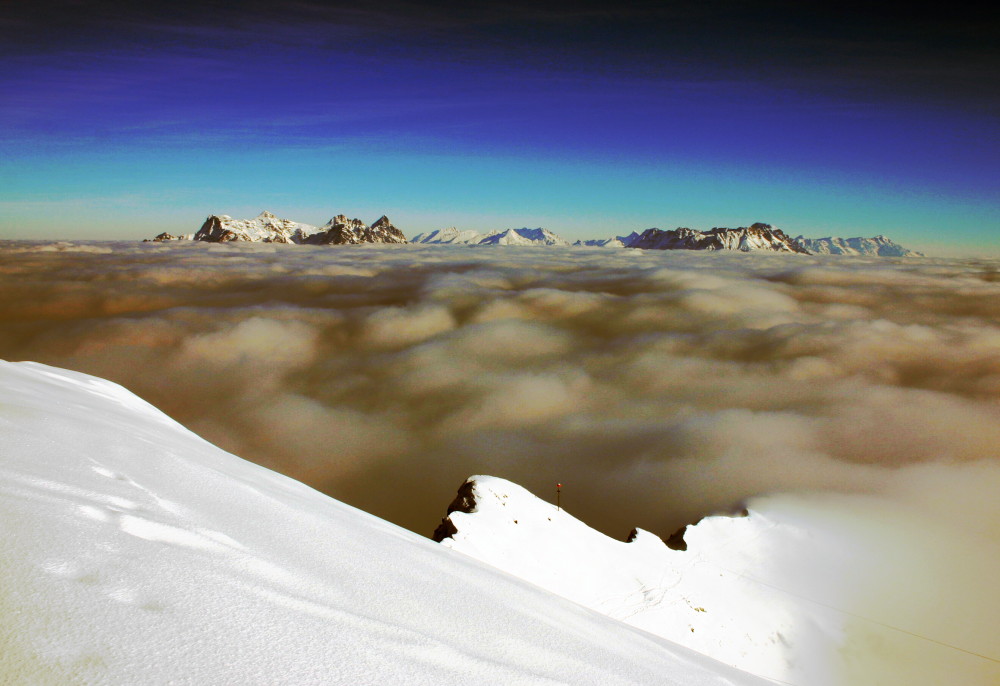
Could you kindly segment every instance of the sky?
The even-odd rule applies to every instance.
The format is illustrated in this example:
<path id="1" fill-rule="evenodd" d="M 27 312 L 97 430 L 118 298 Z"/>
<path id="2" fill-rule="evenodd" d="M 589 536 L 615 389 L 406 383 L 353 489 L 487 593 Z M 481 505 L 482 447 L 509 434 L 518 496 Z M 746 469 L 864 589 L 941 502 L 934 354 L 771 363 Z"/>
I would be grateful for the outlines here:
<path id="1" fill-rule="evenodd" d="M 132 239 L 195 231 L 209 213 L 249 218 L 264 210 L 317 226 L 340 212 L 371 222 L 385 213 L 408 235 L 449 226 L 482 231 L 540 225 L 571 239 L 602 237 L 650 228 L 738 226 L 760 221 L 809 237 L 885 234 L 911 248 L 934 254 L 1000 254 L 1000 46 L 997 10 L 969 10 L 955 4 L 925 13 L 910 7 L 904 16 L 870 6 L 821 9 L 809 3 L 712 1 L 696 3 L 505 2 L 477 8 L 464 3 L 241 3 L 239 8 L 204 2 L 145 3 L 52 1 L 6 7 L 0 16 L 6 39 L 0 59 L 0 238 Z"/>

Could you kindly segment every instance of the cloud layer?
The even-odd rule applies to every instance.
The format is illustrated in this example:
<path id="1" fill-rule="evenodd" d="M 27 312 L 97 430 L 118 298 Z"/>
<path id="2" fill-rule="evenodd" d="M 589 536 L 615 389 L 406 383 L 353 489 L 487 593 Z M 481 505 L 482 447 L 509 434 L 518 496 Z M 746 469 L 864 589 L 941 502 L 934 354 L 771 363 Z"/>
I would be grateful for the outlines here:
<path id="1" fill-rule="evenodd" d="M 1000 486 L 1000 263 L 986 261 L 861 259 L 581 250 L 384 247 L 319 248 L 253 245 L 0 244 L 0 358 L 38 360 L 119 381 L 213 443 L 416 531 L 429 535 L 460 482 L 474 472 L 502 475 L 545 497 L 561 480 L 564 504 L 579 517 L 617 537 L 636 525 L 667 535 L 681 523 L 763 493 L 817 491 L 884 494 L 911 502 L 945 521 L 974 520 L 972 526 L 1000 539 L 994 494 Z"/>

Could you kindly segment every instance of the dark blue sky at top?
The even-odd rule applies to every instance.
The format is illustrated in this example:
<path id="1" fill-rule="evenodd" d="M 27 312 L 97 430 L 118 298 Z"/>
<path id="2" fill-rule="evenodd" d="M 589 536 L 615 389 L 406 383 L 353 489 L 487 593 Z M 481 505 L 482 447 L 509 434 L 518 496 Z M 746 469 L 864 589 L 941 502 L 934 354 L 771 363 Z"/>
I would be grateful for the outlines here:
<path id="1" fill-rule="evenodd" d="M 930 248 L 943 233 L 958 244 L 999 246 L 1000 123 L 996 16 L 953 9 L 901 17 L 840 9 L 829 13 L 792 3 L 602 4 L 598 3 L 465 5 L 394 3 L 366 6 L 302 2 L 290 5 L 244 3 L 239 10 L 206 3 L 149 4 L 57 2 L 4 12 L 3 25 L 12 38 L 0 51 L 0 237 L 142 237 L 161 230 L 192 231 L 210 211 L 248 217 L 264 209 L 317 224 L 342 211 L 370 221 L 385 211 L 409 234 L 450 225 L 485 230 L 539 224 L 575 238 L 681 225 L 697 228 L 769 221 L 796 235 L 888 235 Z"/>

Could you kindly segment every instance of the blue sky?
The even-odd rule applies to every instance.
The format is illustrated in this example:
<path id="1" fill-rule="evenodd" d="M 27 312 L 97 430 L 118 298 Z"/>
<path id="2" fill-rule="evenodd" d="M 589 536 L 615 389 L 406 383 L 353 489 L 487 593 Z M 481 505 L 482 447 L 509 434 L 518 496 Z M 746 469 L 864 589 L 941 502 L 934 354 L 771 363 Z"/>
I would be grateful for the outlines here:
<path id="1" fill-rule="evenodd" d="M 764 221 L 805 236 L 886 234 L 907 245 L 937 254 L 1000 250 L 1000 149 L 994 49 L 987 46 L 988 33 L 960 21 L 929 33 L 926 22 L 874 31 L 868 24 L 776 12 L 732 18 L 732 4 L 716 3 L 694 15 L 664 16 L 645 6 L 630 12 L 596 4 L 508 6 L 492 15 L 395 3 L 363 12 L 332 4 L 307 5 L 308 17 L 251 7 L 238 14 L 213 14 L 193 4 L 165 19 L 154 6 L 137 16 L 110 2 L 55 26 L 28 12 L 8 20 L 20 37 L 0 55 L 0 238 L 137 238 L 195 230 L 209 212 L 251 217 L 263 209 L 316 225 L 341 212 L 370 221 L 385 213 L 409 235 L 450 225 L 481 230 L 543 225 L 572 239 L 603 236 L 656 226 L 706 228 Z"/>

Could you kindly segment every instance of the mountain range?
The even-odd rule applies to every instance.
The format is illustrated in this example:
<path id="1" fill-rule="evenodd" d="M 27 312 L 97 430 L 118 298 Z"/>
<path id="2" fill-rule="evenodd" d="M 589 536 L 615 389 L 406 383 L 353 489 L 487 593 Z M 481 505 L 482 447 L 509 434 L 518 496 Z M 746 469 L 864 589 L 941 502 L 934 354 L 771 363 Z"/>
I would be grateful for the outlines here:
<path id="1" fill-rule="evenodd" d="M 922 253 L 907 249 L 884 236 L 843 238 L 832 237 L 813 239 L 802 236 L 792 239 L 779 229 L 764 223 L 755 223 L 747 227 L 728 228 L 718 227 L 703 231 L 682 227 L 672 230 L 653 229 L 601 239 L 577 240 L 573 247 L 627 248 L 665 250 L 693 250 L 754 252 L 761 251 L 793 253 L 906 257 L 923 257 Z M 384 215 L 370 226 L 340 213 L 320 227 L 279 218 L 266 210 L 253 219 L 241 220 L 225 215 L 210 215 L 196 233 L 179 236 L 163 233 L 153 238 L 154 242 L 189 240 L 216 242 L 238 241 L 322 245 L 373 243 L 408 243 L 405 235 Z M 409 242 L 428 245 L 523 246 L 570 246 L 569 241 L 541 227 L 499 230 L 486 233 L 449 227 L 415 235 Z"/>
<path id="2" fill-rule="evenodd" d="M 337 215 L 320 227 L 279 218 L 270 212 L 264 211 L 253 219 L 243 220 L 235 219 L 227 215 L 210 215 L 196 233 L 191 236 L 191 241 L 226 242 L 235 241 L 319 245 L 333 245 L 371 243 L 407 243 L 405 235 L 384 215 L 369 226 L 359 219 L 351 219 L 342 214 Z M 161 234 L 152 240 L 159 242 L 185 239 L 167 234 Z"/>

